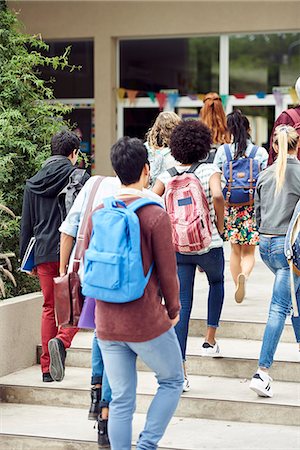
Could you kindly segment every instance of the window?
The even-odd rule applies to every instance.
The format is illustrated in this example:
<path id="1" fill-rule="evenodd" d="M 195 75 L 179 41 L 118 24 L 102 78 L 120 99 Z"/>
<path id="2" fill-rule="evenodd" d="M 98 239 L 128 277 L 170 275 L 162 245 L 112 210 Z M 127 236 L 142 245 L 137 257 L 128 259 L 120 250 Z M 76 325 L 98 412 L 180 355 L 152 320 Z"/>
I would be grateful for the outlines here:
<path id="1" fill-rule="evenodd" d="M 230 93 L 237 93 L 254 94 L 259 91 L 271 93 L 274 86 L 294 86 L 295 81 L 299 75 L 300 59 L 300 33 L 279 33 L 281 34 L 239 35 L 230 37 L 229 63 L 230 77 Z"/>
<path id="2" fill-rule="evenodd" d="M 53 78 L 57 81 L 53 84 L 55 97 L 60 99 L 69 98 L 94 98 L 94 75 L 93 77 L 94 67 L 93 41 L 51 41 L 46 43 L 50 46 L 48 56 L 55 56 L 63 54 L 66 47 L 71 46 L 71 51 L 69 60 L 71 65 L 81 66 L 81 69 L 70 72 L 67 70 L 61 70 L 55 71 L 48 67 L 43 67 L 42 70 L 43 77 L 47 80 Z"/>
<path id="3" fill-rule="evenodd" d="M 218 91 L 219 75 L 219 37 L 196 37 L 194 38 L 185 38 L 126 40 L 120 41 L 120 87 L 140 91 L 140 95 L 145 96 L 147 91 L 159 92 L 162 89 L 178 89 L 180 95 L 186 95 L 193 92 L 199 92 Z"/>

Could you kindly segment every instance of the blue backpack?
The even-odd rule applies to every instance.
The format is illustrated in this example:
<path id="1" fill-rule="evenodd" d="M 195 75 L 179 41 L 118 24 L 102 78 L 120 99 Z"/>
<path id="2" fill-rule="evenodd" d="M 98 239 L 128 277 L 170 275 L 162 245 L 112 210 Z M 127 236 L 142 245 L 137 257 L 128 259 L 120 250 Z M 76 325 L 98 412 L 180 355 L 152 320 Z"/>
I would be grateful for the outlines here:
<path id="1" fill-rule="evenodd" d="M 242 157 L 233 161 L 229 145 L 225 144 L 224 146 L 227 162 L 223 164 L 223 174 L 226 180 L 226 185 L 223 190 L 223 194 L 227 204 L 233 206 L 253 205 L 254 201 L 254 196 L 257 180 L 260 170 L 260 165 L 259 161 L 254 159 L 256 155 L 258 147 L 254 145 L 249 156 L 250 157 Z"/>
<path id="2" fill-rule="evenodd" d="M 285 240 L 285 255 L 288 261 L 290 269 L 290 276 L 291 294 L 293 310 L 294 316 L 298 318 L 299 314 L 294 284 L 294 274 L 300 277 L 300 199 L 296 206 L 288 228 Z"/>
<path id="3" fill-rule="evenodd" d="M 162 206 L 151 200 L 144 198 L 138 199 L 127 206 L 123 201 L 111 197 L 104 199 L 104 207 L 94 212 L 92 217 L 93 229 L 89 245 L 84 257 L 84 274 L 82 291 L 84 295 L 107 302 L 116 303 L 125 303 L 139 299 L 143 294 L 152 273 L 154 262 L 145 277 L 143 266 L 140 238 L 140 224 L 136 211 L 147 205 L 153 205 Z"/>

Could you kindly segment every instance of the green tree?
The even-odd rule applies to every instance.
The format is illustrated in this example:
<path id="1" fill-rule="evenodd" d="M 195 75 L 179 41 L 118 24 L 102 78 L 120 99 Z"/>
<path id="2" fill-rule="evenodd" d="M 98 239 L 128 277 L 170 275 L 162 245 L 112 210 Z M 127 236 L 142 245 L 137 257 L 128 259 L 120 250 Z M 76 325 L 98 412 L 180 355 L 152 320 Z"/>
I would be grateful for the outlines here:
<path id="1" fill-rule="evenodd" d="M 70 49 L 68 47 L 63 55 L 52 57 L 47 56 L 48 47 L 39 36 L 32 36 L 25 33 L 17 15 L 6 7 L 6 2 L 0 0 L 0 204 L 10 208 L 14 212 L 15 218 L 0 209 L 0 254 L 13 252 L 18 256 L 19 229 L 24 185 L 26 180 L 30 177 L 40 168 L 42 163 L 50 154 L 50 137 L 64 126 L 68 126 L 63 117 L 71 109 L 55 101 L 51 84 L 53 80 L 46 81 L 42 79 L 40 71 L 42 66 L 49 66 L 57 70 L 67 69 L 72 71 L 75 67 L 68 64 Z M 6 289 L 7 296 L 18 295 L 36 290 L 38 286 L 37 281 L 16 271 L 19 264 L 16 257 L 13 261 L 13 270 L 17 283 L 17 288 L 8 282 Z"/>

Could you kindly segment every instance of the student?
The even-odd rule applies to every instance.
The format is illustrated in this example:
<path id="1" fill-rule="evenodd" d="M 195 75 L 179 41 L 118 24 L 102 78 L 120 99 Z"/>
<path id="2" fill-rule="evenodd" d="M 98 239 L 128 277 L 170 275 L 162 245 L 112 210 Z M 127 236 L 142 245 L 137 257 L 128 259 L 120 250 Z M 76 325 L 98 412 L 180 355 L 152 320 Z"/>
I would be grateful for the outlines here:
<path id="1" fill-rule="evenodd" d="M 33 235 L 36 239 L 34 256 L 35 260 L 35 268 L 33 273 L 38 275 L 44 299 L 42 315 L 41 333 L 42 337 L 42 346 L 41 365 L 43 382 L 61 381 L 64 376 L 64 364 L 66 353 L 66 348 L 70 347 L 72 339 L 79 329 L 72 327 L 58 329 L 56 325 L 54 307 L 53 279 L 59 275 L 59 233 L 58 229 L 61 222 L 58 195 L 68 183 L 70 175 L 74 171 L 78 156 L 80 140 L 72 131 L 64 130 L 52 136 L 51 145 L 51 157 L 47 159 L 40 171 L 27 181 L 24 193 L 20 240 L 20 259 L 24 256 L 29 241 Z M 87 180 L 89 175 L 85 174 L 82 180 L 83 185 Z"/>
<path id="2" fill-rule="evenodd" d="M 274 135 L 273 147 L 278 156 L 275 163 L 260 174 L 255 195 L 255 210 L 260 236 L 260 254 L 267 267 L 274 273 L 275 278 L 268 319 L 265 330 L 260 354 L 257 373 L 253 377 L 249 387 L 261 397 L 272 397 L 273 393 L 271 385 L 272 380 L 268 373 L 273 361 L 274 355 L 283 330 L 286 318 L 291 311 L 290 269 L 284 253 L 285 236 L 296 205 L 300 197 L 300 163 L 297 159 L 297 147 L 300 139 L 294 128 L 286 125 L 281 125 L 276 128 Z M 300 325 L 299 318 L 292 318 L 296 336 L 300 337 Z M 300 286 L 300 277 L 294 276 L 297 300 L 299 304 Z"/>
<path id="3" fill-rule="evenodd" d="M 227 128 L 226 118 L 221 99 L 218 93 L 210 92 L 206 94 L 203 100 L 203 106 L 200 112 L 200 119 L 210 130 L 212 134 L 212 143 L 211 148 L 207 162 L 212 163 L 214 159 L 215 154 L 220 145 L 230 142 L 230 135 Z"/>
<path id="4" fill-rule="evenodd" d="M 92 354 L 91 403 L 89 411 L 89 420 L 98 420 L 98 447 L 108 445 L 107 424 L 109 409 L 109 404 L 111 400 L 111 391 L 104 366 L 101 350 L 98 344 L 96 335 L 95 333 L 92 344 Z M 95 175 L 89 179 L 80 192 L 75 201 L 68 215 L 60 227 L 61 237 L 60 262 L 60 276 L 63 276 L 69 268 L 72 268 L 75 251 L 74 243 L 81 225 L 94 184 L 99 177 Z M 118 177 L 105 177 L 100 184 L 95 195 L 93 203 L 93 210 L 102 203 L 104 198 L 117 194 L 121 188 L 121 183 Z M 162 200 L 148 189 L 146 184 L 140 195 L 154 199 L 157 202 Z M 79 274 L 82 278 L 82 267 L 80 267 Z"/>
<path id="5" fill-rule="evenodd" d="M 150 165 L 151 177 L 153 180 L 153 184 L 159 174 L 173 166 L 175 162 L 171 154 L 170 146 L 170 138 L 173 130 L 181 121 L 180 117 L 176 113 L 165 111 L 158 115 L 153 125 L 149 130 L 147 134 L 147 138 L 146 147 L 147 147 Z"/>
<path id="6" fill-rule="evenodd" d="M 92 343 L 92 365 L 91 388 L 91 402 L 88 416 L 90 420 L 98 420 L 98 444 L 99 448 L 105 448 L 109 445 L 109 441 L 107 431 L 107 426 L 109 410 L 109 404 L 111 400 L 111 390 L 104 367 L 102 355 L 101 351 L 98 345 L 96 336 L 95 334 Z M 90 196 L 94 185 L 99 177 L 95 175 L 89 179 L 80 192 L 66 218 L 59 228 L 61 233 L 60 256 L 60 277 L 73 267 L 73 262 L 75 251 L 74 241 L 76 240 L 78 232 L 81 226 Z M 93 209 L 103 202 L 103 198 L 113 195 L 120 189 L 121 185 L 120 180 L 116 177 L 106 177 L 101 182 L 96 192 L 93 203 Z M 80 266 L 79 274 L 82 278 L 82 269 Z"/>
<path id="7" fill-rule="evenodd" d="M 275 130 L 277 126 L 285 124 L 293 127 L 297 123 L 300 130 L 300 76 L 296 81 L 295 86 L 295 90 L 298 97 L 299 103 L 294 107 L 288 109 L 284 111 L 279 115 L 274 124 L 270 139 L 270 147 L 269 152 L 268 165 L 273 164 L 277 156 L 277 155 L 273 147 L 273 135 Z M 298 159 L 300 159 L 300 148 L 298 148 Z M 299 130 L 298 133 L 299 135 Z"/>
<path id="8" fill-rule="evenodd" d="M 131 450 L 132 419 L 135 408 L 137 375 L 136 370 L 137 355 L 155 372 L 159 387 L 148 411 L 145 427 L 139 437 L 137 450 L 156 448 L 177 406 L 182 391 L 183 377 L 179 344 L 173 327 L 178 322 L 180 308 L 175 256 L 173 248 L 169 218 L 163 208 L 155 205 L 148 205 L 137 211 L 141 232 L 141 248 L 144 272 L 147 273 L 153 261 L 154 268 L 142 297 L 128 303 L 113 303 L 96 300 L 95 318 L 97 335 L 112 392 L 108 425 L 108 432 L 112 450 Z M 149 167 L 147 150 L 139 139 L 123 137 L 111 148 L 111 159 L 112 165 L 122 184 L 121 190 L 116 197 L 128 205 L 133 201 L 143 196 L 142 189 L 149 179 Z M 92 230 L 91 215 L 87 229 L 85 243 L 88 248 Z M 160 291 L 164 298 L 163 304 Z M 93 213 L 101 208 L 101 205 Z"/>
<path id="9" fill-rule="evenodd" d="M 175 328 L 180 344 L 184 366 L 185 375 L 184 392 L 190 389 L 185 366 L 186 350 L 189 322 L 193 301 L 193 294 L 195 271 L 198 265 L 205 271 L 209 284 L 207 332 L 202 348 L 202 355 L 216 357 L 221 356 L 219 346 L 215 339 L 216 330 L 219 325 L 224 296 L 224 260 L 222 235 L 224 227 L 224 200 L 221 185 L 221 171 L 212 164 L 200 164 L 193 174 L 199 179 L 204 189 L 209 208 L 212 231 L 212 239 L 210 245 L 198 252 L 192 253 L 176 253 L 180 290 L 181 312 L 180 321 Z M 178 173 L 182 173 L 190 169 L 192 164 L 206 160 L 211 147 L 211 134 L 209 129 L 199 121 L 190 120 L 181 122 L 173 131 L 170 142 L 171 154 L 178 162 L 175 167 Z M 167 171 L 159 176 L 153 191 L 159 195 L 163 195 L 166 187 L 171 179 L 171 174 Z"/>
<path id="10" fill-rule="evenodd" d="M 245 296 L 245 283 L 252 271 L 255 263 L 255 248 L 258 243 L 259 238 L 255 218 L 253 205 L 239 206 L 233 206 L 227 205 L 225 212 L 225 229 L 224 238 L 229 241 L 231 245 L 230 266 L 232 277 L 236 287 L 235 296 L 236 303 L 241 303 Z M 227 116 L 227 125 L 233 141 L 229 146 L 232 159 L 237 160 L 245 157 L 249 157 L 254 146 L 251 140 L 250 133 L 250 125 L 248 119 L 239 110 L 235 110 Z M 259 161 L 261 171 L 267 166 L 268 152 L 262 147 L 258 147 L 256 154 L 254 158 Z M 227 161 L 225 146 L 223 145 L 218 148 L 214 162 L 220 169 Z"/>

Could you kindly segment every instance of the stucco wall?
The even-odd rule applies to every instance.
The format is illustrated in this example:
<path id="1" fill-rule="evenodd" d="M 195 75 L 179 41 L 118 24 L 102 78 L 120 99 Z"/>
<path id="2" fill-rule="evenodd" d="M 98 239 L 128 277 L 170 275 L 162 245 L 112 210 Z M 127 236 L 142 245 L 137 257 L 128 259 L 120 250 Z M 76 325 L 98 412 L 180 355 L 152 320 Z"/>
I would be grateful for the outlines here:
<path id="1" fill-rule="evenodd" d="M 20 16 L 29 33 L 41 33 L 44 39 L 93 38 L 95 53 L 95 99 L 96 153 L 95 157 L 96 173 L 110 174 L 109 149 L 116 136 L 116 101 L 114 89 L 116 85 L 116 43 L 118 37 L 185 36 L 194 35 L 247 32 L 296 31 L 300 30 L 300 1 L 256 1 L 252 0 L 230 1 L 190 1 L 130 1 L 112 1 L 108 2 L 96 1 L 33 1 L 9 2 L 9 6 L 21 10 Z"/>
<path id="2" fill-rule="evenodd" d="M 41 311 L 43 302 L 41 293 L 33 293 L 2 301 L 0 301 L 0 376 L 2 376 L 36 364 L 36 356 L 37 346 L 40 342 Z"/>

